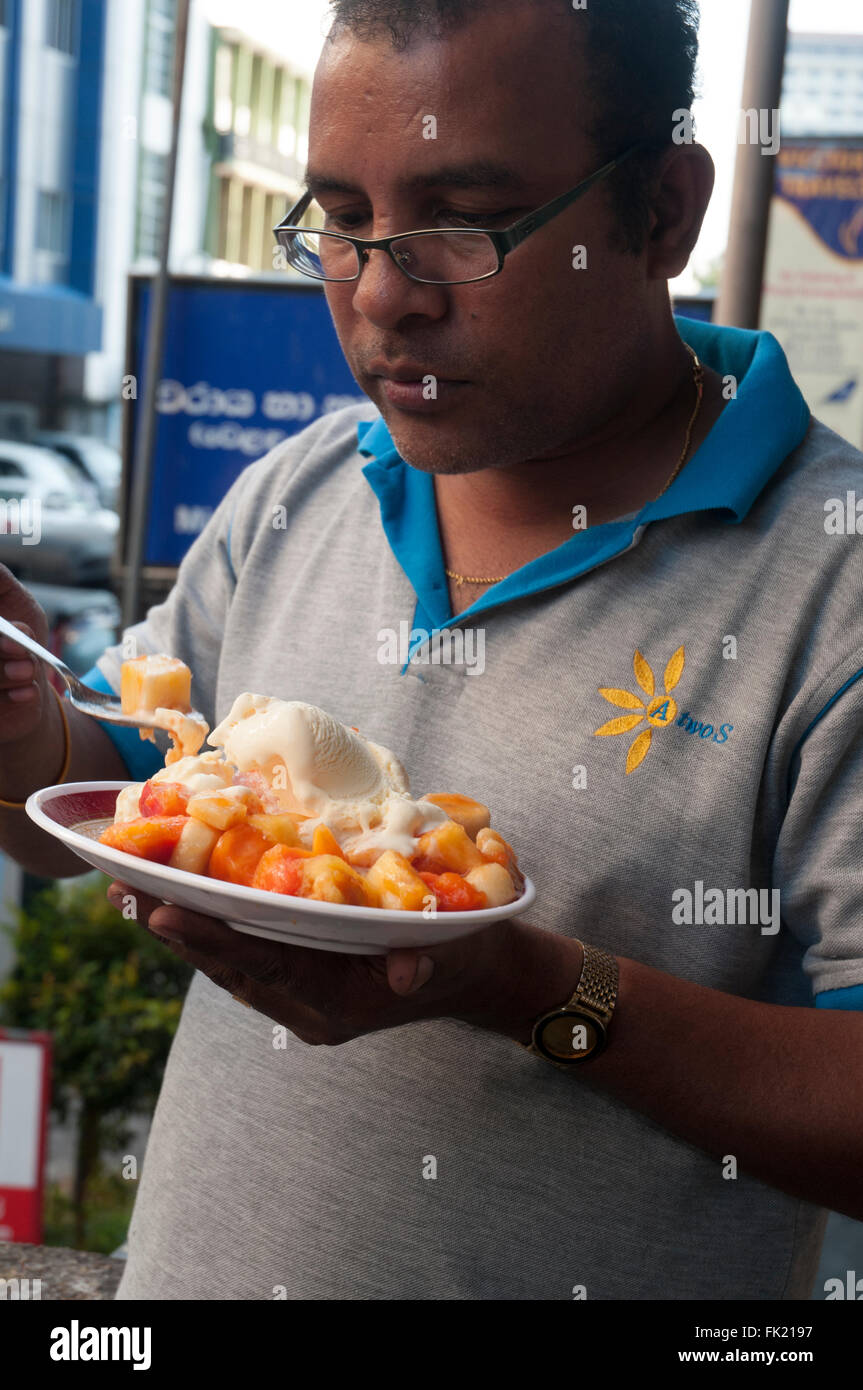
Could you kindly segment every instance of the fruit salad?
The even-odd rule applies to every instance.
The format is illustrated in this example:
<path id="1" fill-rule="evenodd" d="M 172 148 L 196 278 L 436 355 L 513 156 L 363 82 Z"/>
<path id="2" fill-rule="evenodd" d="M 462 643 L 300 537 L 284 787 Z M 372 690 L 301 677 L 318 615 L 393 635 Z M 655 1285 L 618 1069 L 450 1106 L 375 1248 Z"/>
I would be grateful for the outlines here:
<path id="1" fill-rule="evenodd" d="M 156 712 L 173 741 L 163 767 L 144 783 L 132 783 L 118 793 L 114 821 L 100 834 L 101 843 L 154 862 L 252 888 L 338 904 L 431 913 L 474 910 L 513 903 L 523 893 L 524 879 L 511 846 L 491 825 L 488 807 L 459 793 L 428 793 L 414 800 L 404 767 L 392 753 L 314 705 L 247 693 L 238 696 L 226 718 L 206 738 L 212 749 L 199 753 L 208 726 L 189 720 L 191 676 L 175 658 L 147 657 L 124 663 L 122 691 L 135 711 Z"/>

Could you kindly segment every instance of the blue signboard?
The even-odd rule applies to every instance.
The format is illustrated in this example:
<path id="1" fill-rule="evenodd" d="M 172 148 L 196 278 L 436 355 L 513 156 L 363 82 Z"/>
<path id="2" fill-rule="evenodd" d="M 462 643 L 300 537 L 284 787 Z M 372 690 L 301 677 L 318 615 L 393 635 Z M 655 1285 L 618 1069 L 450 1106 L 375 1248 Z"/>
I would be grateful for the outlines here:
<path id="1" fill-rule="evenodd" d="M 320 416 L 354 402 L 367 401 L 352 376 L 340 348 L 323 292 L 315 288 L 273 285 L 270 281 L 172 280 L 162 373 L 157 398 L 158 422 L 144 560 L 145 566 L 176 567 L 232 483 L 246 466 Z M 150 283 L 136 279 L 133 289 L 130 373 L 135 375 L 137 398 L 142 398 Z M 134 459 L 134 406 L 131 431 L 127 443 L 127 459 Z"/>

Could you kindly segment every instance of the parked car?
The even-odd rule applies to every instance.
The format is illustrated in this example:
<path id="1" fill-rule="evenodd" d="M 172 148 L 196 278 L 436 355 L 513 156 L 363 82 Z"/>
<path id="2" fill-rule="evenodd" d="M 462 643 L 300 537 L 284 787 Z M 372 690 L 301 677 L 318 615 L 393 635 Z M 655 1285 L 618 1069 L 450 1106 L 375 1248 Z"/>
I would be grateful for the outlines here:
<path id="1" fill-rule="evenodd" d="M 81 477 L 67 459 L 35 445 L 0 440 L 0 558 L 24 583 L 30 580 L 67 584 L 104 585 L 110 582 L 110 567 L 119 528 L 118 514 L 101 506 L 92 483 Z"/>
<path id="2" fill-rule="evenodd" d="M 80 474 L 96 485 L 101 503 L 107 508 L 118 512 L 122 466 L 120 453 L 99 438 L 70 432 L 54 431 L 40 431 L 33 438 L 33 443 L 52 450 L 64 456 Z"/>

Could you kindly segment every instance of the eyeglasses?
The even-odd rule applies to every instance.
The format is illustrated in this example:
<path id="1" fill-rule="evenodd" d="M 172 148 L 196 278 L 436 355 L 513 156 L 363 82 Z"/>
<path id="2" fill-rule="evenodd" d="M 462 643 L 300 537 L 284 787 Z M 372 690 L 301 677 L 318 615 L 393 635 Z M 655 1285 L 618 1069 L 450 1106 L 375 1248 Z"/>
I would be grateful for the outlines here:
<path id="1" fill-rule="evenodd" d="M 561 213 L 634 154 L 647 146 L 641 141 L 582 181 L 577 186 L 502 230 L 449 228 L 422 230 L 371 240 L 299 225 L 314 201 L 314 195 L 308 190 L 273 231 L 289 265 L 306 276 L 328 282 L 352 282 L 358 280 L 371 250 L 383 250 L 411 280 L 426 284 L 470 284 L 492 278 L 503 270 L 505 258 L 531 235 Z M 325 221 L 327 215 L 318 207 L 318 216 Z"/>

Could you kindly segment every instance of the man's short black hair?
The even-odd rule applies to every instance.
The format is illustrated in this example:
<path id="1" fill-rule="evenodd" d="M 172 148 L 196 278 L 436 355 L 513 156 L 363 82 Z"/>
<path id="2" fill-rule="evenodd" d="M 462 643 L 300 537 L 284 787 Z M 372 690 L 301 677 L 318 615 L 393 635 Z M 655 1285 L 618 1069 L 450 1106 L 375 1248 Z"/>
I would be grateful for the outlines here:
<path id="1" fill-rule="evenodd" d="M 586 10 L 573 9 L 572 0 L 530 0 L 557 6 L 576 25 L 585 23 L 588 43 L 592 109 L 587 131 L 602 159 L 611 159 L 639 139 L 652 144 L 645 155 L 629 161 L 612 178 L 609 186 L 620 228 L 614 244 L 620 249 L 639 255 L 645 244 L 649 223 L 649 187 L 660 153 L 669 145 L 676 113 L 691 110 L 695 97 L 695 70 L 698 53 L 699 0 L 587 0 Z M 497 8 L 497 0 L 330 0 L 333 21 L 331 36 L 346 30 L 364 41 L 387 31 L 395 48 L 407 48 L 414 33 L 449 34 L 489 8 Z"/>

